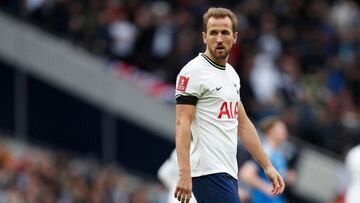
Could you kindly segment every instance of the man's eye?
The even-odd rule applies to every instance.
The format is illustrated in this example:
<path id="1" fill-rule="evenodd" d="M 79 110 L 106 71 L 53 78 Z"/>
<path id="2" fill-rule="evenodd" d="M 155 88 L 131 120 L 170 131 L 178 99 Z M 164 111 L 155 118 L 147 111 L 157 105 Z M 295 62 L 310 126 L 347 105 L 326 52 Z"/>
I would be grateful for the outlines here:
<path id="1" fill-rule="evenodd" d="M 216 32 L 210 32 L 210 35 L 216 35 L 218 33 Z"/>
<path id="2" fill-rule="evenodd" d="M 228 31 L 222 31 L 222 34 L 225 35 L 229 35 L 231 33 Z"/>

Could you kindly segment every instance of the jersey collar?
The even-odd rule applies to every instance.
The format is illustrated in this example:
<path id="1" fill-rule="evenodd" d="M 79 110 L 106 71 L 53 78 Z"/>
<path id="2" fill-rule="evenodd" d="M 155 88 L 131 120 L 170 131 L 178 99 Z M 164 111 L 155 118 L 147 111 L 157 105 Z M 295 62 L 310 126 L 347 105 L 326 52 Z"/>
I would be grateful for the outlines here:
<path id="1" fill-rule="evenodd" d="M 225 65 L 221 65 L 216 63 L 213 61 L 207 56 L 203 53 L 200 54 L 210 63 L 210 64 L 216 68 L 223 70 L 225 70 L 226 66 Z"/>

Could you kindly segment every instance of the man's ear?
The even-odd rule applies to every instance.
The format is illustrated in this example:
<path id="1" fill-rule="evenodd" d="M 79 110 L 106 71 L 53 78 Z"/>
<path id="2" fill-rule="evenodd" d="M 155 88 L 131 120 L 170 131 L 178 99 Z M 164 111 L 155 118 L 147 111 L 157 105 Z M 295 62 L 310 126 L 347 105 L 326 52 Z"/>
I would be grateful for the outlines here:
<path id="1" fill-rule="evenodd" d="M 234 44 L 237 42 L 238 32 L 235 32 L 233 36 L 234 40 Z"/>
<path id="2" fill-rule="evenodd" d="M 204 44 L 207 44 L 207 41 L 206 40 L 207 36 L 205 32 L 202 32 L 202 35 Z"/>

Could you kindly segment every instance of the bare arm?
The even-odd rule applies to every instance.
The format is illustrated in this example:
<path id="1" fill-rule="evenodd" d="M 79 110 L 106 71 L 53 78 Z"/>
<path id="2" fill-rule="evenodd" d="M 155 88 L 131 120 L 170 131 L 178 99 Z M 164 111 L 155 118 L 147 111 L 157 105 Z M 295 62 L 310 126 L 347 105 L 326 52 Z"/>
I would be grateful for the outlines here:
<path id="1" fill-rule="evenodd" d="M 178 161 L 179 171 L 179 177 L 174 195 L 179 201 L 184 202 L 189 202 L 192 192 L 192 182 L 190 170 L 190 152 L 191 134 L 190 129 L 191 123 L 195 114 L 196 108 L 192 105 L 181 105 L 177 104 L 176 107 L 176 148 Z"/>
<path id="2" fill-rule="evenodd" d="M 273 166 L 265 152 L 261 144 L 255 128 L 254 126 L 248 117 L 243 106 L 241 102 L 239 103 L 238 122 L 239 122 L 238 127 L 238 133 L 242 143 L 252 156 L 260 165 L 263 169 L 273 185 L 272 192 L 275 195 L 282 193 L 284 189 L 285 185 L 282 178 Z"/>
<path id="3" fill-rule="evenodd" d="M 254 126 L 247 116 L 243 106 L 241 102 L 239 105 L 238 123 L 239 121 L 238 128 L 238 133 L 242 143 L 252 156 L 261 166 L 264 169 L 271 166 L 272 165 L 261 144 L 255 128 Z"/>

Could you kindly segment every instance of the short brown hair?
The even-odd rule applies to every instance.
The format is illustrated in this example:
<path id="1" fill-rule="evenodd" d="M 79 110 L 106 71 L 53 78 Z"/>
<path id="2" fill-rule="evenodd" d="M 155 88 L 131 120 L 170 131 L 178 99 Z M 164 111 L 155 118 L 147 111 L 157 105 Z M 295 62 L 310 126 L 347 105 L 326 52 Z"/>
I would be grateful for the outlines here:
<path id="1" fill-rule="evenodd" d="M 235 15 L 231 10 L 225 8 L 217 7 L 219 8 L 212 7 L 211 6 L 203 16 L 203 29 L 205 33 L 207 30 L 207 24 L 210 17 L 219 18 L 224 18 L 229 17 L 232 23 L 233 32 L 237 31 L 236 30 L 237 24 L 237 19 Z"/>
<path id="2" fill-rule="evenodd" d="M 264 132 L 266 134 L 272 129 L 277 122 L 282 122 L 279 117 L 275 116 L 272 116 L 268 117 L 262 120 L 259 126 L 263 133 Z"/>

